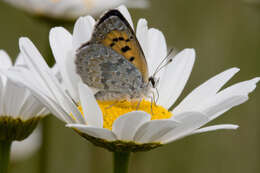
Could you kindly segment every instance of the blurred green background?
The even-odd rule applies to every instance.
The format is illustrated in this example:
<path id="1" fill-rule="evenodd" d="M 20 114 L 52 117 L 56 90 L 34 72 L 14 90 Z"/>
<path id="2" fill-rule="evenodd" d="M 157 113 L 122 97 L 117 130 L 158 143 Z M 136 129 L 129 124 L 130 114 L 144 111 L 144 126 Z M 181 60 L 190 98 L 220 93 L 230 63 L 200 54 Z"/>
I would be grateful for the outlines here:
<path id="1" fill-rule="evenodd" d="M 151 0 L 151 8 L 139 10 L 130 10 L 136 24 L 138 18 L 147 18 L 150 27 L 158 28 L 164 32 L 169 47 L 173 47 L 179 50 L 189 47 L 196 49 L 197 59 L 190 79 L 181 97 L 182 98 L 194 88 L 212 76 L 228 68 L 235 66 L 241 68 L 241 72 L 228 83 L 228 85 L 260 75 L 260 6 L 256 3 L 245 3 L 239 0 L 160 0 Z M 260 113 L 259 104 L 260 92 L 259 87 L 251 96 L 250 100 L 244 104 L 231 110 L 210 124 L 225 123 L 239 124 L 240 128 L 236 131 L 221 131 L 191 136 L 167 145 L 149 152 L 133 154 L 130 164 L 130 173 L 179 173 L 243 173 L 247 172 L 254 173 L 260 172 Z M 53 117 L 48 117 L 44 120 L 47 124 L 43 152 L 36 153 L 31 157 L 23 161 L 11 162 L 11 173 L 54 173 L 58 172 L 69 173 L 112 173 L 112 154 L 103 149 L 94 146 L 71 130 L 64 127 L 63 123 Z M 48 34 L 50 26 L 44 23 L 10 7 L 0 1 L 0 49 L 6 50 L 12 57 L 16 57 L 18 53 L 18 38 L 22 36 L 29 36 L 45 57 L 49 57 Z M 73 25 L 63 25 L 71 31 Z"/>

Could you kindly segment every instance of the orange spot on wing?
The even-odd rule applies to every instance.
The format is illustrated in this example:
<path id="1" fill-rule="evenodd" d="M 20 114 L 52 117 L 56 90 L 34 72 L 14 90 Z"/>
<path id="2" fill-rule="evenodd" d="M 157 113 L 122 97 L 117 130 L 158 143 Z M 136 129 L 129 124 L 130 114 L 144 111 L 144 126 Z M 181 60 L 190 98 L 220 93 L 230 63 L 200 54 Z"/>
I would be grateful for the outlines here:
<path id="1" fill-rule="evenodd" d="M 102 44 L 108 47 L 111 47 L 113 50 L 122 55 L 128 60 L 137 68 L 138 68 L 141 73 L 143 77 L 144 81 L 148 82 L 148 69 L 146 61 L 140 46 L 139 45 L 137 41 L 133 36 L 129 36 L 126 32 L 122 31 L 114 30 L 107 34 L 105 38 L 102 42 Z"/>

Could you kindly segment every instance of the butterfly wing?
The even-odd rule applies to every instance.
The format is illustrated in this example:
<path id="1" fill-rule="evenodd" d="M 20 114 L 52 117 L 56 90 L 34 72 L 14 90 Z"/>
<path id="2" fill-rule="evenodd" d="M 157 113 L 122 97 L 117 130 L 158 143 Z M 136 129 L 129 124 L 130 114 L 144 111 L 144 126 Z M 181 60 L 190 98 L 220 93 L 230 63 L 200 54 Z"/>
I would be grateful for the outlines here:
<path id="1" fill-rule="evenodd" d="M 121 55 L 112 49 L 101 44 L 97 44 L 88 44 L 81 48 L 77 55 L 76 65 L 77 67 L 77 72 L 81 77 L 84 83 L 86 83 L 88 86 L 96 88 L 100 90 L 104 90 L 110 92 L 114 92 L 114 91 L 128 95 L 140 89 L 143 85 L 142 76 L 140 72 L 137 68 Z"/>
<path id="2" fill-rule="evenodd" d="M 93 33 L 92 38 L 88 43 L 82 46 L 83 47 L 88 44 L 101 44 L 112 49 L 116 52 L 121 55 L 126 59 L 138 69 L 142 75 L 143 81 L 146 82 L 148 81 L 148 69 L 146 60 L 144 54 L 138 41 L 132 28 L 122 14 L 117 10 L 110 10 L 102 17 L 100 19 L 96 25 Z"/>

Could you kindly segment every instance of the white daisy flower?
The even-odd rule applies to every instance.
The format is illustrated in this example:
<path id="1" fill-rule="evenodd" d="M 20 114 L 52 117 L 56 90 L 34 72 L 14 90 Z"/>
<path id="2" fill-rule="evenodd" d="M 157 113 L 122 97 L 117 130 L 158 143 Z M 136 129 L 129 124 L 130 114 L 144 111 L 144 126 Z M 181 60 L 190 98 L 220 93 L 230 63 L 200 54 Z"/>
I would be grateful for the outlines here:
<path id="1" fill-rule="evenodd" d="M 1 74 L 0 77 L 0 140 L 6 140 L 11 141 L 16 140 L 20 141 L 28 137 L 35 128 L 39 120 L 43 117 L 48 113 L 42 104 L 37 100 L 35 98 L 28 90 L 23 87 L 18 86 L 14 83 Z M 23 67 L 21 55 L 13 66 L 10 58 L 4 50 L 0 50 L 0 67 L 1 71 L 5 71 L 9 69 L 15 68 L 19 66 Z"/>
<path id="2" fill-rule="evenodd" d="M 65 85 L 61 85 L 55 77 L 51 73 L 50 69 L 37 49 L 29 39 L 25 38 L 20 38 L 20 49 L 30 70 L 23 68 L 10 71 L 5 74 L 12 80 L 29 88 L 40 101 L 55 115 L 66 123 L 66 126 L 72 128 L 82 136 L 89 140 L 94 144 L 115 152 L 140 151 L 149 150 L 174 141 L 189 135 L 223 129 L 237 129 L 239 125 L 225 124 L 203 127 L 204 125 L 218 117 L 233 107 L 243 103 L 248 100 L 248 94 L 256 88 L 256 84 L 260 79 L 259 77 L 247 81 L 241 82 L 221 90 L 221 88 L 240 70 L 237 68 L 231 68 L 213 77 L 195 89 L 171 111 L 169 109 L 176 101 L 180 95 L 190 75 L 195 59 L 195 51 L 192 49 L 186 49 L 177 54 L 169 65 L 165 67 L 163 71 L 156 76 L 160 81 L 158 87 L 159 97 L 157 105 L 152 105 L 152 111 L 150 101 L 142 101 L 137 112 L 135 104 L 126 101 L 109 107 L 114 102 L 104 101 L 96 101 L 93 90 L 81 82 L 80 78 L 76 73 L 74 61 L 75 61 L 75 52 L 79 46 L 86 42 L 90 39 L 95 24 L 95 20 L 92 17 L 88 16 L 79 18 L 76 22 L 72 36 L 66 29 L 60 27 L 52 29 L 50 35 L 50 44 L 63 80 Z M 159 30 L 153 28 L 148 29 L 146 19 L 140 19 L 137 25 L 136 34 L 147 59 L 149 74 L 153 74 L 157 66 L 167 54 L 167 48 L 164 36 Z M 132 21 L 130 15 L 125 7 L 121 6 L 119 9 L 133 28 Z"/>
<path id="3" fill-rule="evenodd" d="M 145 8 L 149 6 L 149 1 L 147 0 L 108 0 L 110 1 L 104 0 L 3 0 L 6 2 L 16 7 L 38 16 L 43 16 L 52 18 L 67 19 L 71 20 L 75 19 L 80 16 L 88 14 L 90 15 L 94 15 L 95 16 L 100 14 L 104 10 L 116 7 L 121 4 L 125 4 L 129 7 L 136 8 Z"/>

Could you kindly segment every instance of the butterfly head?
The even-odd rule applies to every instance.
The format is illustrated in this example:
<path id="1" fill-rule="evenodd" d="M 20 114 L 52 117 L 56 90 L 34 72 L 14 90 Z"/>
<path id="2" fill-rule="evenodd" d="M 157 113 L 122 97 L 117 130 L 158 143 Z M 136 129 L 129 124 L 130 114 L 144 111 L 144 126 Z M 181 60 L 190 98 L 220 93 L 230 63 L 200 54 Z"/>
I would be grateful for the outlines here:
<path id="1" fill-rule="evenodd" d="M 158 85 L 159 81 L 160 80 L 154 77 L 155 76 L 151 76 L 150 78 L 149 76 L 148 83 L 152 88 L 156 88 Z"/>
<path id="2" fill-rule="evenodd" d="M 172 56 L 170 56 L 173 51 L 173 49 L 171 49 L 168 54 L 161 62 L 157 67 L 155 71 L 152 76 L 151 75 L 148 79 L 148 86 L 149 84 L 152 88 L 156 88 L 157 87 L 159 82 L 159 78 L 156 78 L 156 75 L 164 68 L 172 62 Z"/>

